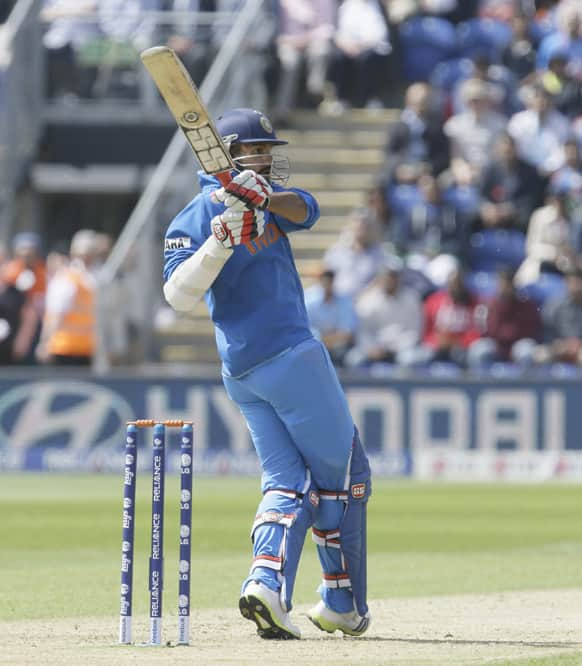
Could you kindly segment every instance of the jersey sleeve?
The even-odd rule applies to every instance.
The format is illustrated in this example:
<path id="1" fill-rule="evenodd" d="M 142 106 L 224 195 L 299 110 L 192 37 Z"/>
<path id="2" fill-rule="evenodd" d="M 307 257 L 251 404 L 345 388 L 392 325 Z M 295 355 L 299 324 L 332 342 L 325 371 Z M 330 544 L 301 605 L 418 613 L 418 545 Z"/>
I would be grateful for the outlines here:
<path id="1" fill-rule="evenodd" d="M 278 215 L 273 215 L 275 221 L 278 227 L 283 231 L 287 233 L 297 231 L 304 229 L 310 229 L 316 222 L 319 219 L 320 213 L 319 205 L 312 194 L 298 188 L 292 188 L 284 189 L 280 187 L 273 187 L 274 192 L 289 191 L 298 194 L 304 201 L 307 207 L 307 212 L 306 219 L 301 223 L 292 222 Z"/>
<path id="2" fill-rule="evenodd" d="M 178 266 L 197 251 L 210 235 L 210 221 L 216 213 L 215 207 L 205 195 L 199 195 L 174 218 L 167 230 L 164 241 L 164 260 L 163 277 L 166 282 Z"/>

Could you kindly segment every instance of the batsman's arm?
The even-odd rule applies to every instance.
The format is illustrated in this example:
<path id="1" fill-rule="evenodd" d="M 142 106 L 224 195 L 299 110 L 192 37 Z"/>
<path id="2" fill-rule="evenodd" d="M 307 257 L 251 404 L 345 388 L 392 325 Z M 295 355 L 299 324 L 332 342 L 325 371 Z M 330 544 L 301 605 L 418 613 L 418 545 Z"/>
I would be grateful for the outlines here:
<path id="1" fill-rule="evenodd" d="M 296 188 L 287 190 L 275 190 L 271 196 L 268 210 L 276 216 L 276 221 L 278 225 L 283 231 L 288 232 L 311 228 L 315 223 L 319 217 L 320 213 L 319 206 L 313 195 L 305 191 Z"/>
<path id="2" fill-rule="evenodd" d="M 216 279 L 232 252 L 220 244 L 212 233 L 201 246 L 191 255 L 180 263 L 171 271 L 166 273 L 166 280 L 163 287 L 164 296 L 169 305 L 175 310 L 181 312 L 191 312 Z"/>
<path id="3" fill-rule="evenodd" d="M 285 218 L 291 222 L 298 224 L 304 223 L 306 219 L 308 211 L 306 203 L 299 195 L 294 192 L 280 192 L 271 194 L 268 210 L 275 214 Z"/>

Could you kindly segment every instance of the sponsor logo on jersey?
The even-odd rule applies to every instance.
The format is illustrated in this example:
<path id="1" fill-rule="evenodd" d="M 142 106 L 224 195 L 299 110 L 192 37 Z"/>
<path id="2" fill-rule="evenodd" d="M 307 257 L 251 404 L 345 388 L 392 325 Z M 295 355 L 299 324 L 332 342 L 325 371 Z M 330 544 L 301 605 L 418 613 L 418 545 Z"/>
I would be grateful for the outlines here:
<path id="1" fill-rule="evenodd" d="M 279 227 L 274 223 L 270 222 L 265 225 L 263 234 L 254 240 L 246 242 L 245 246 L 250 254 L 254 255 L 258 252 L 276 243 L 280 238 L 285 236 L 285 233 L 279 229 Z"/>
<path id="2" fill-rule="evenodd" d="M 191 247 L 191 239 L 188 237 L 178 237 L 174 238 L 167 238 L 165 241 L 165 251 L 184 249 Z"/>
<path id="3" fill-rule="evenodd" d="M 365 496 L 366 488 L 366 483 L 360 483 L 358 484 L 353 484 L 351 487 L 351 494 L 354 499 L 361 499 Z"/>
<path id="4" fill-rule="evenodd" d="M 314 506 L 317 507 L 319 504 L 320 499 L 318 494 L 315 490 L 311 490 L 308 495 L 309 502 Z"/>

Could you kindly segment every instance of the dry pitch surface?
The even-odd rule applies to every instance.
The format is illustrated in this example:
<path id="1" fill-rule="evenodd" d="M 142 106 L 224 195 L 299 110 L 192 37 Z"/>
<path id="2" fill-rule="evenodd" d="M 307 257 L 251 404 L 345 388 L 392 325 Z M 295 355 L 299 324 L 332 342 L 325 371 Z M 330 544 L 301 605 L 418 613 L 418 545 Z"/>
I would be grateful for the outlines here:
<path id="1" fill-rule="evenodd" d="M 43 620 L 0 623 L 1 641 L 0 664 L 41 666 L 50 665 L 64 666 L 178 664 L 255 666 L 259 664 L 303 664 L 307 666 L 374 665 L 448 666 L 503 663 L 508 660 L 570 654 L 578 654 L 582 665 L 582 589 L 384 600 L 372 602 L 373 623 L 367 635 L 359 639 L 343 638 L 322 633 L 312 626 L 304 615 L 308 607 L 302 606 L 293 611 L 296 621 L 303 631 L 304 640 L 283 642 L 263 641 L 254 634 L 253 625 L 240 617 L 236 609 L 193 611 L 191 646 L 176 649 L 116 646 L 116 619 Z M 143 640 L 147 634 L 146 622 L 142 619 L 134 628 L 135 640 Z M 175 617 L 166 620 L 165 637 L 172 638 L 176 635 Z"/>

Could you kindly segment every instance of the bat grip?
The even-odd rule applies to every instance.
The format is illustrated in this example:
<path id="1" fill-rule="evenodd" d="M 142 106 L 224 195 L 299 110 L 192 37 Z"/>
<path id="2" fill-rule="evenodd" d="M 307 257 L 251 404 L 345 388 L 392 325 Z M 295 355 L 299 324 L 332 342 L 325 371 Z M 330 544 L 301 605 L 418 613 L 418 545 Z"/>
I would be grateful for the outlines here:
<path id="1" fill-rule="evenodd" d="M 215 175 L 223 187 L 227 185 L 232 179 L 231 173 L 229 172 L 222 172 Z"/>

